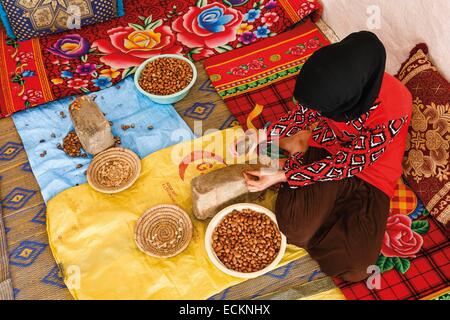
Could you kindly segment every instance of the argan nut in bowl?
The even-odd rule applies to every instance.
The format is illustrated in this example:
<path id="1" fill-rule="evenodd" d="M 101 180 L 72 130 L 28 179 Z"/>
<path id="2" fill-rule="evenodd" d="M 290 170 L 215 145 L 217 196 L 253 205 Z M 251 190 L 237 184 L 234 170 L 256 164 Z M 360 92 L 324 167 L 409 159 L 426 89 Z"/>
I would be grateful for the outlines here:
<path id="1" fill-rule="evenodd" d="M 110 194 L 124 191 L 133 185 L 139 177 L 141 170 L 141 162 L 139 158 L 135 153 L 128 149 L 122 148 L 110 148 L 96 155 L 90 164 L 87 171 L 87 179 L 90 186 L 97 191 Z"/>
<path id="2" fill-rule="evenodd" d="M 195 65 L 188 59 L 181 55 L 175 54 L 163 54 L 151 58 L 142 63 L 138 68 L 135 74 L 134 79 L 135 85 L 140 92 L 156 103 L 165 104 L 172 104 L 181 100 L 187 95 L 197 79 L 197 71 Z"/>
<path id="3" fill-rule="evenodd" d="M 145 212 L 137 221 L 135 229 L 135 240 L 136 244 L 141 251 L 153 257 L 160 258 L 168 258 L 176 256 L 187 248 L 191 240 L 193 233 L 193 225 L 188 214 L 177 206 L 164 204 L 154 207 Z"/>
<path id="4" fill-rule="evenodd" d="M 254 278 L 264 274 L 276 268 L 285 253 L 286 247 L 286 237 L 279 231 L 275 215 L 268 209 L 258 205 L 250 203 L 242 203 L 230 206 L 217 213 L 208 225 L 205 236 L 205 246 L 207 254 L 213 264 L 219 269 L 225 273 L 238 278 Z"/>

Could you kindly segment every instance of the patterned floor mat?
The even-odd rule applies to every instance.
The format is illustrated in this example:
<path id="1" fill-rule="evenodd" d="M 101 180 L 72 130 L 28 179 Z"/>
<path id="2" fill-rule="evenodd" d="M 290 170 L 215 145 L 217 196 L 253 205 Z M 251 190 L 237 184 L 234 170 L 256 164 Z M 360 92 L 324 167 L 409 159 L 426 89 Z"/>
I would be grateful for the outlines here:
<path id="1" fill-rule="evenodd" d="M 228 109 L 225 104 L 225 103 L 217 93 L 205 71 L 202 62 L 197 62 L 195 63 L 198 73 L 198 80 L 191 90 L 190 94 L 184 99 L 174 105 L 175 108 L 184 120 L 197 136 L 204 135 L 207 130 L 220 130 L 239 125 L 235 118 Z"/>
<path id="2" fill-rule="evenodd" d="M 0 120 L 0 177 L 0 197 L 8 245 L 10 273 L 14 290 L 15 299 L 72 299 L 68 291 L 67 291 L 60 275 L 59 270 L 48 247 L 48 243 L 45 222 L 45 207 L 36 181 L 30 169 L 27 157 L 11 118 Z"/>
<path id="3" fill-rule="evenodd" d="M 0 207 L 0 300 L 14 300 L 14 293 L 10 276 L 9 267 L 8 250 L 6 236 L 6 229 L 4 225 L 1 206 Z"/>
<path id="4" fill-rule="evenodd" d="M 326 276 L 320 269 L 317 263 L 310 256 L 305 256 L 284 266 L 255 279 L 238 284 L 227 289 L 211 297 L 210 300 L 228 300 L 247 299 L 251 300 L 256 299 L 297 299 L 301 297 L 312 295 L 317 293 L 336 288 L 331 278 Z"/>

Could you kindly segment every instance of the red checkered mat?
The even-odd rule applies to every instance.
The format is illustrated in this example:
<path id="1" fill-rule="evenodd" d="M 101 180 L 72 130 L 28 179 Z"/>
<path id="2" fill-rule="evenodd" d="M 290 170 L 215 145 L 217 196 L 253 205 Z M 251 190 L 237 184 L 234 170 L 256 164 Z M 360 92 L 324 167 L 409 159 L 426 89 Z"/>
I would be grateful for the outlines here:
<path id="1" fill-rule="evenodd" d="M 355 283 L 347 283 L 335 278 L 336 283 L 348 299 L 369 300 L 406 300 L 427 299 L 433 297 L 436 293 L 450 291 L 450 245 L 446 228 L 427 213 L 423 205 L 409 188 L 400 180 L 395 195 L 391 201 L 391 210 L 385 237 L 394 236 L 391 230 L 401 229 L 403 235 L 411 235 L 411 230 L 415 239 L 423 239 L 417 242 L 417 246 L 405 256 L 405 251 L 400 248 L 386 248 L 387 241 L 384 241 L 381 253 L 377 263 L 381 272 L 380 284 L 379 289 L 370 289 L 366 281 Z M 405 246 L 410 244 L 413 238 L 406 238 Z M 394 219 L 399 216 L 408 219 Z M 397 250 L 399 256 L 394 256 Z M 384 256 L 388 252 L 388 257 Z"/>
<path id="2" fill-rule="evenodd" d="M 278 120 L 281 117 L 294 107 L 292 100 L 292 89 L 295 84 L 295 77 L 290 77 L 286 79 L 278 82 L 272 83 L 262 89 L 251 91 L 245 94 L 232 97 L 226 100 L 227 107 L 230 109 L 240 124 L 247 128 L 252 126 L 248 123 L 252 123 L 255 128 L 262 128 L 267 123 Z M 251 120 L 252 112 L 257 104 L 263 106 L 262 112 L 258 114 L 253 113 L 254 117 Z"/>
<path id="3" fill-rule="evenodd" d="M 424 243 L 416 258 L 411 260 L 409 269 L 404 273 L 400 272 L 395 269 L 382 273 L 380 289 L 369 289 L 365 281 L 354 283 L 346 283 L 335 279 L 335 281 L 340 288 L 347 299 L 368 300 L 410 300 L 423 299 L 428 296 L 432 296 L 435 292 L 450 290 L 450 246 L 443 226 L 430 217 L 428 219 L 430 228 L 426 235 L 423 237 Z"/>

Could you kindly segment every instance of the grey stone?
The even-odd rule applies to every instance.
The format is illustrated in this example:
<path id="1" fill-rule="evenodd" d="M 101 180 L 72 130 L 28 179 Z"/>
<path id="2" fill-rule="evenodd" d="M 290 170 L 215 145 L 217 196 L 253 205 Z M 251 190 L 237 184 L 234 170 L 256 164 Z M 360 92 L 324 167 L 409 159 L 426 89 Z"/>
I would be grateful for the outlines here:
<path id="1" fill-rule="evenodd" d="M 76 133 L 84 150 L 88 153 L 95 155 L 115 145 L 115 143 L 110 124 L 94 100 L 87 96 L 79 97 L 70 105 L 69 110 L 71 118 L 73 122 Z"/>
<path id="2" fill-rule="evenodd" d="M 211 218 L 221 210 L 230 205 L 243 202 L 253 202 L 261 196 L 262 192 L 253 193 L 249 193 L 244 179 L 243 172 L 261 169 L 262 165 L 239 164 L 241 165 L 231 165 L 194 178 L 191 183 L 193 212 L 194 216 L 198 219 L 202 220 Z"/>

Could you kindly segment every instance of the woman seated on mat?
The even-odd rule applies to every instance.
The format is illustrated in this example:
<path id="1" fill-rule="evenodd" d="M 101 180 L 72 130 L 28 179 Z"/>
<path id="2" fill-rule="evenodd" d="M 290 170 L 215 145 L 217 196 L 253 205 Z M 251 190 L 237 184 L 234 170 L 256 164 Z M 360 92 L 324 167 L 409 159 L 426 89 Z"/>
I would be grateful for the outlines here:
<path id="1" fill-rule="evenodd" d="M 338 276 L 347 281 L 360 281 L 368 277 L 367 267 L 376 263 L 380 250 L 394 188 L 402 172 L 402 160 L 412 108 L 412 97 L 405 87 L 396 79 L 385 72 L 386 51 L 383 45 L 373 33 L 363 31 L 352 34 L 340 42 L 320 49 L 305 63 L 297 79 L 294 96 L 299 108 L 269 126 L 266 133 L 269 141 L 275 138 L 279 139 L 279 146 L 288 152 L 289 156 L 282 170 L 267 174 L 263 171 L 248 172 L 245 177 L 250 192 L 261 191 L 282 181 L 276 204 L 276 214 L 281 231 L 287 236 L 288 242 L 304 248 L 320 265 L 322 271 L 331 276 Z"/>

